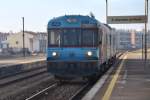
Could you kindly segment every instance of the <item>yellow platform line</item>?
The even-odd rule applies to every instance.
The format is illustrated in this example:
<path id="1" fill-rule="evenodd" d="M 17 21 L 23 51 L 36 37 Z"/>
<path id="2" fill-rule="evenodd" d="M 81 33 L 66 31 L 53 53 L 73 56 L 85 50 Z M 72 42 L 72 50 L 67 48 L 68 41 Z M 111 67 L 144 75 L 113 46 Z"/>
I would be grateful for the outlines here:
<path id="1" fill-rule="evenodd" d="M 119 74 L 123 66 L 125 59 L 127 59 L 127 55 L 125 56 L 124 56 L 123 60 L 117 70 L 110 83 L 102 99 L 103 100 L 109 100 L 111 95 L 116 82 L 119 76 Z"/>

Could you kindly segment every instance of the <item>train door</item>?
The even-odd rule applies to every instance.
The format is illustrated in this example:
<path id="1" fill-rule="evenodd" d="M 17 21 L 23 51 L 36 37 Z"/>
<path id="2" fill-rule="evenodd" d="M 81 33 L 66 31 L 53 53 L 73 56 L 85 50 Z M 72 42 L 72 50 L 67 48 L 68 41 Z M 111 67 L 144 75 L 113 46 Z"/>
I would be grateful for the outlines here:
<path id="1" fill-rule="evenodd" d="M 107 33 L 105 29 L 103 27 L 102 29 L 102 40 L 101 53 L 101 57 L 102 63 L 105 63 L 107 60 Z"/>
<path id="2" fill-rule="evenodd" d="M 103 41 L 102 43 L 103 39 L 102 41 L 103 33 L 103 32 L 101 28 L 99 28 L 98 31 L 98 48 L 99 60 L 99 64 L 100 66 L 103 62 L 103 58 L 102 60 L 103 56 Z"/>
<path id="3" fill-rule="evenodd" d="M 112 51 L 111 46 L 111 33 L 109 32 L 111 32 L 107 27 L 106 37 L 107 49 L 107 64 L 108 62 L 111 57 L 111 51 L 112 53 L 111 49 Z"/>

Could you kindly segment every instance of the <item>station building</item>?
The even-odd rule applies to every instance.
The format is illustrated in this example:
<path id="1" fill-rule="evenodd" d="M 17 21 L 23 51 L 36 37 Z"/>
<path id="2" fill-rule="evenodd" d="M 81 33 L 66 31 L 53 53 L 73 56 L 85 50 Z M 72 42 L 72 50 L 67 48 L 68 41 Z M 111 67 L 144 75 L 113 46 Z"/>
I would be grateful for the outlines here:
<path id="1" fill-rule="evenodd" d="M 47 38 L 47 34 L 45 33 L 40 33 L 40 32 L 38 33 L 26 31 L 24 33 L 24 42 L 25 46 L 24 44 L 25 49 L 28 53 L 39 52 L 45 53 L 46 51 Z M 8 36 L 6 42 L 7 42 L 9 46 L 9 50 L 10 48 L 12 52 L 22 52 L 23 48 L 23 32 L 17 32 L 19 33 L 12 34 Z"/>
<path id="2" fill-rule="evenodd" d="M 116 47 L 120 50 L 128 50 L 137 49 L 141 49 L 142 47 L 142 36 L 143 38 L 143 46 L 144 44 L 145 37 L 144 34 L 145 34 L 143 29 L 143 31 L 127 30 L 129 31 L 125 30 L 118 30 L 117 33 L 117 39 L 118 37 L 117 42 L 118 40 L 117 44 L 118 42 L 117 46 L 119 47 Z M 148 31 L 147 36 L 147 47 L 149 47 L 150 49 L 150 31 Z"/>

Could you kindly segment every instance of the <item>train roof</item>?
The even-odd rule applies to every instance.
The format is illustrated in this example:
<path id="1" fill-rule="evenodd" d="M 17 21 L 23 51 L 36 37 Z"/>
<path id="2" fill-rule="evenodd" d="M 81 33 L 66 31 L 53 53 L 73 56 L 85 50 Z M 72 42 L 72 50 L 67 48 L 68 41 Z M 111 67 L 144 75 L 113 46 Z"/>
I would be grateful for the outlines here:
<path id="1" fill-rule="evenodd" d="M 110 29 L 111 30 L 112 30 L 111 26 L 107 25 L 109 24 L 103 24 Z"/>
<path id="2" fill-rule="evenodd" d="M 85 27 L 90 28 L 95 27 L 96 28 L 99 24 L 99 22 L 94 18 L 89 16 L 75 15 L 64 15 L 66 16 L 62 16 L 55 18 L 54 18 L 48 22 L 48 29 L 53 28 L 78 28 Z"/>

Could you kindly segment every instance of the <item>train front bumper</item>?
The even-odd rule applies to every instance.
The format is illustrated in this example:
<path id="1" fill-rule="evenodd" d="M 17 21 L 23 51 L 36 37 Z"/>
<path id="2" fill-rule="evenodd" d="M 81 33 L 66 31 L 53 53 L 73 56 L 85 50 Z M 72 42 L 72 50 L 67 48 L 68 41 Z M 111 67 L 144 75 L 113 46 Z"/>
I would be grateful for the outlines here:
<path id="1" fill-rule="evenodd" d="M 98 73 L 98 61 L 96 60 L 91 60 L 89 61 L 62 61 L 64 62 L 60 61 L 47 61 L 47 66 L 48 72 L 52 73 L 54 75 L 65 77 L 69 77 L 84 76 L 90 76 L 94 74 Z"/>

